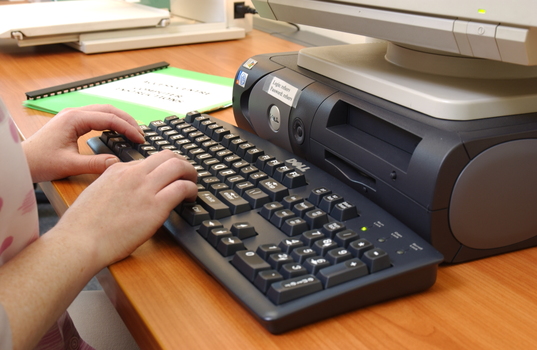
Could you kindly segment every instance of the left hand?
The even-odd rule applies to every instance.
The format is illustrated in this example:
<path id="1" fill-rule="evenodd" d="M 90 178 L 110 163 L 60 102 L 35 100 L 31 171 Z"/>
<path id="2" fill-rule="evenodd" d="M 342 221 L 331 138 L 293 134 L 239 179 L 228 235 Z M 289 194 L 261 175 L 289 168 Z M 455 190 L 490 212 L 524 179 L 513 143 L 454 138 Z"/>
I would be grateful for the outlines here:
<path id="1" fill-rule="evenodd" d="M 114 130 L 124 135 L 134 142 L 141 143 L 145 141 L 141 130 L 134 119 L 125 112 L 110 105 L 91 105 L 86 107 L 64 109 L 53 118 L 41 129 L 22 143 L 27 159 L 32 177 L 34 183 L 54 180 L 81 174 L 100 174 L 111 165 L 119 161 L 117 157 L 109 154 L 91 155 L 80 155 L 78 148 L 78 138 L 92 130 Z"/>

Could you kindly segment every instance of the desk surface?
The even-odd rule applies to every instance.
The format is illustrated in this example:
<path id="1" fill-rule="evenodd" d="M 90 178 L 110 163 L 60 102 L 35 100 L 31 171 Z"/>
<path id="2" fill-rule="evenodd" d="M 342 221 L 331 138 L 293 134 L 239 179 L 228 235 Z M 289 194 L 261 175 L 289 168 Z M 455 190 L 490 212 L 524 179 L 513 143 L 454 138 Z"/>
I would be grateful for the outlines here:
<path id="1" fill-rule="evenodd" d="M 99 274 L 99 280 L 141 347 L 145 349 L 212 348 L 248 349 L 307 349 L 316 348 L 391 349 L 398 348 L 427 349 L 536 348 L 537 332 L 533 329 L 537 321 L 537 281 L 534 276 L 537 263 L 537 252 L 535 248 L 458 265 L 440 267 L 437 282 L 429 291 L 355 311 L 278 336 L 268 333 L 170 238 L 163 232 L 159 232 L 127 258 Z M 62 45 L 19 49 L 12 41 L 0 42 L 0 94 L 14 118 L 22 135 L 29 136 L 49 120 L 50 115 L 21 107 L 25 92 L 153 63 L 164 60 L 176 67 L 229 77 L 233 77 L 240 64 L 250 56 L 261 53 L 297 50 L 301 47 L 255 30 L 244 40 L 91 55 L 86 55 Z M 95 176 L 85 175 L 42 185 L 57 212 L 61 215 Z M 212 114 L 229 122 L 234 122 L 231 109 Z M 81 152 L 91 152 L 82 139 Z"/>

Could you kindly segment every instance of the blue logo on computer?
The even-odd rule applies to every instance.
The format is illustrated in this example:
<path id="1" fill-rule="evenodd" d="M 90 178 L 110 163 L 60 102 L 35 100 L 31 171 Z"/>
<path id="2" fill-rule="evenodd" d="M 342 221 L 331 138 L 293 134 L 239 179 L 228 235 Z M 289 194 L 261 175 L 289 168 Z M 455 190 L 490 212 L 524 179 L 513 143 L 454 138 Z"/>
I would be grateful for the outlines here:
<path id="1" fill-rule="evenodd" d="M 242 71 L 239 71 L 237 76 L 236 83 L 238 85 L 244 88 L 245 87 L 248 76 L 248 73 L 245 72 L 241 70 Z"/>

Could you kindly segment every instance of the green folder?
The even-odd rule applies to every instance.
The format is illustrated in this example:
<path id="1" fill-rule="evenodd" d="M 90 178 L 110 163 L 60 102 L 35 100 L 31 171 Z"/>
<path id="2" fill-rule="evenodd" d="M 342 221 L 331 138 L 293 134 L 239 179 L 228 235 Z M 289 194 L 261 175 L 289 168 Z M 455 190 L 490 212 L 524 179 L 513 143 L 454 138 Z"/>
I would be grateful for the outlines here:
<path id="1" fill-rule="evenodd" d="M 26 93 L 28 99 L 23 102 L 23 106 L 46 112 L 56 114 L 65 108 L 85 106 L 91 104 L 110 104 L 125 111 L 135 118 L 139 124 L 146 124 L 155 120 L 161 120 L 171 115 L 182 117 L 192 111 L 207 112 L 231 106 L 233 79 L 170 67 L 165 61 L 154 64 L 98 77 Z M 138 98 L 122 98 L 125 96 L 112 93 L 104 95 L 93 94 L 92 91 L 98 91 L 105 86 L 108 91 L 116 89 L 125 91 L 124 86 L 130 86 L 139 90 L 142 89 L 133 82 L 138 81 L 143 78 L 145 84 L 159 85 L 156 81 L 165 80 L 165 87 L 174 91 L 174 99 L 168 97 L 171 93 L 164 96 L 158 96 L 158 92 L 151 89 L 158 97 L 148 97 L 148 101 L 143 101 Z M 197 94 L 197 98 L 190 98 L 188 94 Z M 193 92 L 191 86 L 196 86 L 197 90 Z M 164 77 L 152 74 L 166 75 Z M 185 96 L 184 101 L 180 96 Z"/>

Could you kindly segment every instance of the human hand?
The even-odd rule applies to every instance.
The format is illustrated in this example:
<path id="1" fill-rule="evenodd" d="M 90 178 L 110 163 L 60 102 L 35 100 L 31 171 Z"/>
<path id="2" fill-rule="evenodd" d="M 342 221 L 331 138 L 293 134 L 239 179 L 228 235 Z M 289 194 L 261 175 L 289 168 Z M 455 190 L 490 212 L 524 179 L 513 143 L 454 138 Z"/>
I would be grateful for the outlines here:
<path id="1" fill-rule="evenodd" d="M 86 189 L 66 212 L 53 230 L 64 234 L 62 241 L 77 239 L 77 246 L 92 254 L 91 264 L 97 264 L 98 270 L 129 255 L 140 245 L 152 236 L 168 217 L 171 210 L 183 201 L 194 201 L 197 194 L 196 178 L 197 173 L 193 166 L 183 158 L 170 151 L 162 151 L 143 160 L 116 164 L 110 167 Z"/>
<path id="2" fill-rule="evenodd" d="M 111 165 L 119 161 L 117 157 L 109 154 L 91 155 L 79 155 L 77 139 L 91 130 L 114 130 L 126 136 L 134 142 L 140 143 L 144 142 L 143 134 L 136 122 L 130 115 L 110 105 L 91 105 L 86 107 L 64 109 L 48 122 L 36 133 L 22 143 L 26 155 L 33 181 L 40 182 L 64 178 L 68 176 L 90 173 L 100 174 Z"/>

